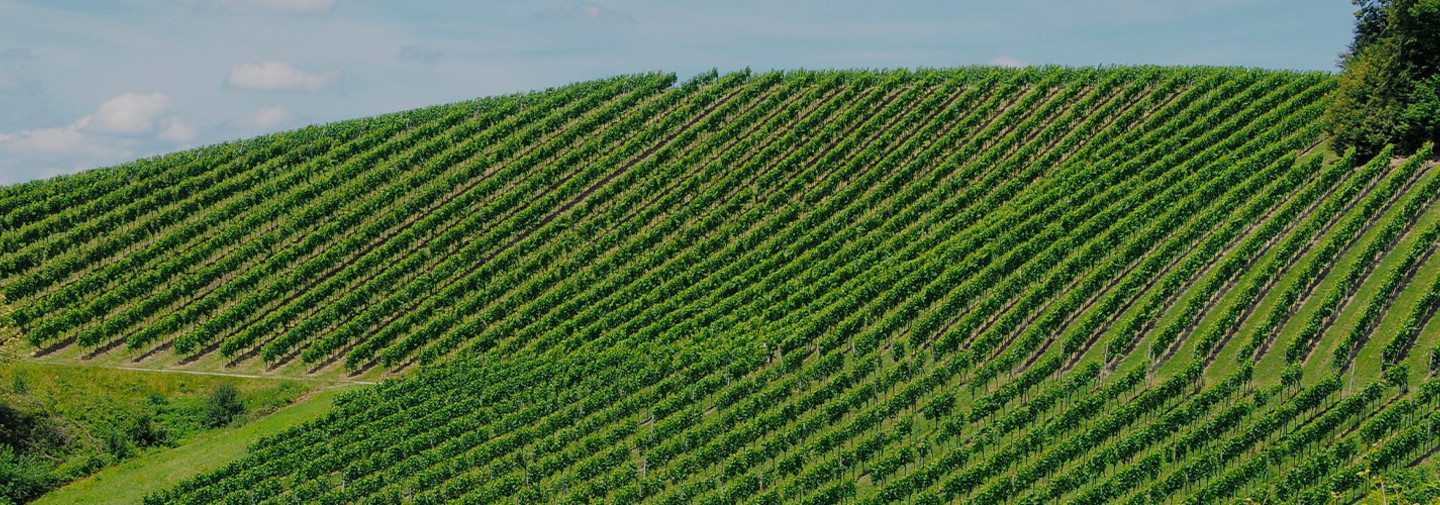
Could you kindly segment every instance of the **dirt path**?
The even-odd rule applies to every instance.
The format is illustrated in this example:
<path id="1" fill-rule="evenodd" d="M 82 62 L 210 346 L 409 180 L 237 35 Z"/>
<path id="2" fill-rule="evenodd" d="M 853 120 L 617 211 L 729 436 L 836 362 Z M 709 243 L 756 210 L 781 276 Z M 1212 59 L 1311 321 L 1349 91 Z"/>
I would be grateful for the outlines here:
<path id="1" fill-rule="evenodd" d="M 98 368 L 143 372 L 227 377 L 254 379 L 289 380 L 297 381 L 329 383 L 335 386 L 364 385 L 374 385 L 378 382 L 368 381 L 358 381 L 339 379 L 282 375 L 264 375 L 233 373 L 199 371 L 193 370 L 162 369 L 89 363 L 58 360 L 28 360 L 22 357 L 18 357 L 19 360 L 48 365 L 93 367 Z"/>
<path id="2" fill-rule="evenodd" d="M 117 366 L 87 365 L 122 370 L 150 372 L 217 376 L 260 379 L 295 380 L 300 381 L 323 382 L 342 384 L 373 385 L 378 382 L 366 381 L 352 381 L 337 379 L 328 379 L 307 377 L 275 376 L 229 373 L 193 371 L 189 370 L 179 370 L 157 369 L 139 367 Z"/>

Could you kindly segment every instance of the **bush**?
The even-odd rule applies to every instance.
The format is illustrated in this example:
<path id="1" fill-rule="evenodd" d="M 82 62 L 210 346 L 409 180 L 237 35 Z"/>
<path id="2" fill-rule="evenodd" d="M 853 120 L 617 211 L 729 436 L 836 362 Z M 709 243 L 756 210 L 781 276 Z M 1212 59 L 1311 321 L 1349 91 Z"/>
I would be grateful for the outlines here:
<path id="1" fill-rule="evenodd" d="M 950 414 L 954 408 L 956 399 L 952 391 L 946 391 L 934 397 L 924 409 L 923 412 L 926 417 L 932 420 L 938 420 Z"/>
<path id="2" fill-rule="evenodd" d="M 1281 376 L 1281 380 L 1283 385 L 1288 388 L 1298 388 L 1302 386 L 1303 370 L 1301 366 L 1297 364 L 1291 365 L 1282 371 Z"/>
<path id="3" fill-rule="evenodd" d="M 24 503 L 37 498 L 53 486 L 49 472 L 44 463 L 30 456 L 18 453 L 11 446 L 0 445 L 0 505 L 8 503 Z"/>
<path id="4" fill-rule="evenodd" d="M 162 427 L 157 427 L 154 423 L 152 415 L 148 412 L 143 412 L 130 419 L 126 431 L 133 442 L 140 447 L 150 447 L 168 445 L 169 441 L 168 432 Z"/>
<path id="5" fill-rule="evenodd" d="M 227 425 L 235 418 L 244 414 L 245 408 L 237 388 L 229 383 L 221 383 L 213 390 L 206 403 L 206 422 L 211 427 L 217 427 Z"/>
<path id="6" fill-rule="evenodd" d="M 113 456 L 116 461 L 131 458 L 136 454 L 135 449 L 126 434 L 119 430 L 112 427 L 106 426 L 99 432 L 99 437 L 105 452 Z"/>

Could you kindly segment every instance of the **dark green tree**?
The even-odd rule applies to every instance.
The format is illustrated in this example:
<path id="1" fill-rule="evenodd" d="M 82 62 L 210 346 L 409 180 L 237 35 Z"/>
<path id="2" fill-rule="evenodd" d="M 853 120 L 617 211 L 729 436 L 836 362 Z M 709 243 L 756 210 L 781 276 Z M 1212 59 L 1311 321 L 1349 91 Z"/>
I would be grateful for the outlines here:
<path id="1" fill-rule="evenodd" d="M 243 414 L 245 410 L 238 388 L 228 383 L 221 383 L 213 390 L 206 403 L 206 419 L 208 424 L 213 427 L 219 427 L 227 424 L 236 417 Z"/>
<path id="2" fill-rule="evenodd" d="M 1354 146 L 1363 159 L 1376 155 L 1384 145 L 1393 143 L 1404 153 L 1412 152 L 1426 141 L 1440 140 L 1440 121 L 1436 114 L 1440 109 L 1440 0 L 1351 0 L 1357 6 L 1355 39 L 1341 59 L 1342 72 L 1337 90 L 1327 113 L 1328 132 L 1334 136 L 1333 147 L 1337 153 Z"/>
<path id="3" fill-rule="evenodd" d="M 1357 54 L 1367 47 L 1381 40 L 1387 24 L 1387 1 L 1373 0 L 1351 0 L 1357 8 L 1355 14 L 1356 20 L 1355 39 L 1352 43 L 1347 54 Z"/>

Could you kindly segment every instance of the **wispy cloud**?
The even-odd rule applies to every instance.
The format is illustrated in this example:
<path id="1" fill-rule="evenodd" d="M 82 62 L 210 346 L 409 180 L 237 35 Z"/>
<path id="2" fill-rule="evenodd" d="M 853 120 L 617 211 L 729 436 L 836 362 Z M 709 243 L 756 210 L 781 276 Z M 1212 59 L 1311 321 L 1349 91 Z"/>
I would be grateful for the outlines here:
<path id="1" fill-rule="evenodd" d="M 583 3 L 572 5 L 542 10 L 532 14 L 533 19 L 545 22 L 572 23 L 580 22 L 593 23 L 609 23 L 634 24 L 634 17 L 630 13 L 620 10 L 592 3 Z"/>
<path id="2" fill-rule="evenodd" d="M 225 85 L 237 88 L 269 91 L 284 90 L 295 90 L 314 91 L 324 88 L 339 79 L 339 71 L 334 71 L 323 73 L 310 73 L 285 63 L 272 61 L 260 63 L 244 63 L 233 66 Z"/>
<path id="3" fill-rule="evenodd" d="M 0 133 L 0 183 L 16 182 L 26 178 L 17 178 L 12 171 L 15 166 L 28 166 L 50 175 L 118 162 L 135 157 L 136 148 L 172 150 L 196 138 L 200 130 L 194 124 L 170 112 L 171 100 L 162 93 L 132 93 L 121 94 L 104 101 L 94 113 L 83 116 L 63 126 L 30 129 L 9 133 Z"/>
<path id="4" fill-rule="evenodd" d="M 327 12 L 333 8 L 335 0 L 176 0 L 182 3 L 213 9 L 235 11 L 275 11 L 300 13 Z"/>
<path id="5" fill-rule="evenodd" d="M 131 138 L 97 134 L 90 131 L 92 116 L 85 116 L 68 125 L 60 127 L 31 129 L 10 134 L 0 134 L 0 185 L 21 182 L 38 176 L 47 177 L 135 158 L 134 151 L 129 147 L 137 141 Z M 24 166 L 24 172 L 15 169 Z"/>
<path id="6" fill-rule="evenodd" d="M 417 62 L 431 64 L 437 63 L 442 56 L 442 52 L 437 49 L 432 49 L 416 45 L 406 45 L 401 48 L 398 54 L 398 58 L 405 61 Z"/>
<path id="7" fill-rule="evenodd" d="M 198 127 L 183 118 L 177 117 L 166 118 L 163 127 L 157 135 L 158 139 L 171 142 L 181 143 L 188 142 L 196 138 L 199 133 Z"/>
<path id="8" fill-rule="evenodd" d="M 85 139 L 84 129 L 88 127 L 91 121 L 92 116 L 86 116 L 65 127 L 46 128 L 27 130 L 0 136 L 0 149 L 17 151 L 21 153 L 42 153 L 71 151 L 81 146 Z"/>
<path id="9" fill-rule="evenodd" d="M 1002 67 L 1017 68 L 1028 66 L 1027 63 L 1011 56 L 1001 56 L 989 61 L 990 65 Z"/>
<path id="10" fill-rule="evenodd" d="M 0 50 L 0 94 L 31 95 L 38 94 L 43 88 L 41 80 L 31 67 L 34 54 L 28 47 L 13 47 Z"/>
<path id="11" fill-rule="evenodd" d="M 265 106 L 234 121 L 234 125 L 245 130 L 266 130 L 289 123 L 293 120 L 294 114 L 287 108 L 283 106 Z"/>

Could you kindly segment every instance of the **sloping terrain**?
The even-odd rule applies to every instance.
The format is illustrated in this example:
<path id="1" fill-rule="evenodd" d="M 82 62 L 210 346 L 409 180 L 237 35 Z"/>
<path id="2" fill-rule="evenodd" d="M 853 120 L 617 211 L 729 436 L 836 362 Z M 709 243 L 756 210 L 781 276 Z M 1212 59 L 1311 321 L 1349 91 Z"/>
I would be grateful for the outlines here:
<path id="1" fill-rule="evenodd" d="M 1358 470 L 1416 464 L 1436 445 L 1440 384 L 1427 376 L 1440 332 L 1431 320 L 1440 297 L 1440 210 L 1432 205 L 1440 185 L 1427 150 L 1403 161 L 1323 158 L 1320 118 L 1336 78 L 1327 74 L 1228 69 L 1135 67 L 709 74 L 677 85 L 670 75 L 631 76 L 301 130 L 0 190 L 0 283 L 14 325 L 39 354 L 75 352 L 78 358 L 209 366 L 404 372 L 408 377 L 346 396 L 327 417 L 257 444 L 246 458 L 150 499 L 183 503 L 780 503 L 1204 503 L 1249 497 L 1268 502 L 1318 502 L 1362 491 Z"/>

